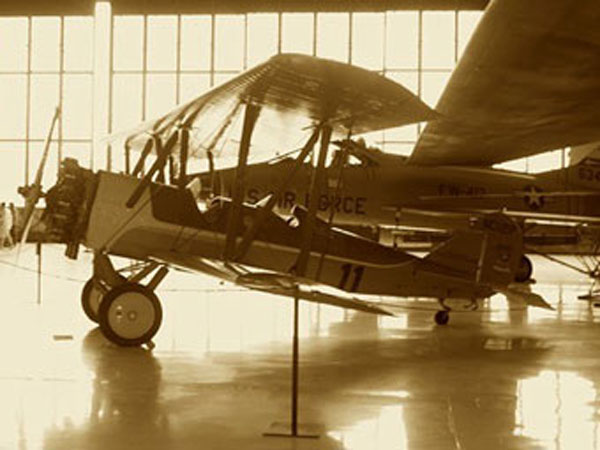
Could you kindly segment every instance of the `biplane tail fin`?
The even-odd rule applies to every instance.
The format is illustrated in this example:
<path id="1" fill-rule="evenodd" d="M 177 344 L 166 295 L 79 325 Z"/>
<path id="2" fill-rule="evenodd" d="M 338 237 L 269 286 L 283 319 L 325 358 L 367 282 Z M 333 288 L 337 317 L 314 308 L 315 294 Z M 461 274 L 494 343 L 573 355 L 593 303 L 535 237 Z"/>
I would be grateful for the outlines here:
<path id="1" fill-rule="evenodd" d="M 513 282 L 523 251 L 522 231 L 512 219 L 501 213 L 492 213 L 473 219 L 468 230 L 457 229 L 451 238 L 435 247 L 425 258 L 426 262 L 435 266 L 452 276 L 463 278 L 468 281 L 493 287 L 501 287 L 506 286 Z"/>

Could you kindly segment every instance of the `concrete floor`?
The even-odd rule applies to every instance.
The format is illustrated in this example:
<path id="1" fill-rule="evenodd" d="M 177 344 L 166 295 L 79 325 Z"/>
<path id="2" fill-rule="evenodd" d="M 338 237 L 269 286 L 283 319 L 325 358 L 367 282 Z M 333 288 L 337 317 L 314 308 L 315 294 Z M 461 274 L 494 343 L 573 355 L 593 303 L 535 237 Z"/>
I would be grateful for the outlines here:
<path id="1" fill-rule="evenodd" d="M 449 325 L 438 329 L 432 324 L 431 311 L 402 311 L 397 318 L 384 318 L 323 306 L 304 304 L 301 308 L 300 422 L 320 424 L 321 438 L 306 440 L 262 437 L 272 422 L 289 420 L 291 301 L 225 286 L 202 276 L 171 273 L 158 292 L 164 307 L 164 321 L 153 350 L 118 348 L 108 343 L 80 311 L 79 291 L 90 273 L 89 253 L 74 262 L 61 257 L 62 247 L 44 246 L 41 305 L 37 303 L 34 248 L 25 247 L 15 268 L 14 250 L 0 253 L 0 278 L 4 291 L 0 321 L 0 449 L 519 449 L 600 449 L 599 391 L 600 387 L 600 311 L 575 298 L 590 287 L 584 277 L 535 259 L 536 283 L 532 288 L 557 307 L 557 312 L 517 309 L 509 310 L 503 297 L 492 298 L 482 312 L 453 314 Z"/>

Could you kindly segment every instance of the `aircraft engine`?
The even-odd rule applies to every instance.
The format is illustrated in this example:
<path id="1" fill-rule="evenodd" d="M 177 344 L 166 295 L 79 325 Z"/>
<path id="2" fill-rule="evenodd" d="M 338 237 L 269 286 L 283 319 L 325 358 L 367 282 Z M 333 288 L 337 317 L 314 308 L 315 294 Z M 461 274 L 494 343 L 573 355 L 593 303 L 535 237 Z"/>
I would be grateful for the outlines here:
<path id="1" fill-rule="evenodd" d="M 46 226 L 48 241 L 67 243 L 66 255 L 74 260 L 77 256 L 78 245 L 85 232 L 89 206 L 89 201 L 85 201 L 91 199 L 95 184 L 95 177 L 92 171 L 81 167 L 75 159 L 67 158 L 62 162 L 57 183 L 46 192 L 46 208 L 43 215 L 43 220 Z"/>

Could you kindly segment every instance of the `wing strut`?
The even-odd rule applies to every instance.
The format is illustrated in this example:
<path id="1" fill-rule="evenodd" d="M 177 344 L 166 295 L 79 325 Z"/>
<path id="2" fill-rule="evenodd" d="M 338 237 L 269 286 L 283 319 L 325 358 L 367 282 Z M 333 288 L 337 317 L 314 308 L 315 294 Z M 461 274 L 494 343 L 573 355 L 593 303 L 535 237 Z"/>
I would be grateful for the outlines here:
<path id="1" fill-rule="evenodd" d="M 180 189 L 184 189 L 187 184 L 187 163 L 188 159 L 189 137 L 189 128 L 186 124 L 180 128 L 180 157 L 179 166 L 178 185 Z"/>
<path id="2" fill-rule="evenodd" d="M 316 216 L 321 192 L 320 192 L 325 169 L 325 163 L 332 132 L 332 128 L 329 124 L 322 126 L 320 148 L 316 169 L 313 173 L 311 180 L 307 217 L 303 226 L 303 240 L 299 255 L 295 265 L 295 272 L 298 277 L 305 277 L 310 251 L 312 245 L 313 231 L 316 221 Z"/>
<path id="3" fill-rule="evenodd" d="M 235 256 L 235 261 L 240 261 L 246 254 L 261 227 L 285 190 L 293 178 L 308 156 L 312 151 L 320 133 L 320 128 L 316 128 L 295 160 L 293 165 L 289 170 L 286 176 L 270 197 L 265 205 L 261 207 L 257 213 L 251 226 L 246 231 L 241 242 L 238 246 Z"/>
<path id="4" fill-rule="evenodd" d="M 242 208 L 241 208 L 244 196 L 246 184 L 245 175 L 252 133 L 260 112 L 260 106 L 250 102 L 246 102 L 245 107 L 244 120 L 236 170 L 235 182 L 227 226 L 226 239 L 224 253 L 225 262 L 231 260 L 234 255 L 235 246 Z"/>
<path id="5" fill-rule="evenodd" d="M 142 172 L 144 165 L 145 160 L 151 151 L 153 146 L 154 140 L 153 138 L 149 138 L 146 143 L 133 170 L 132 175 L 137 176 Z M 126 149 L 129 147 L 126 143 Z"/>
<path id="6" fill-rule="evenodd" d="M 146 173 L 137 186 L 126 203 L 127 208 L 133 208 L 139 200 L 143 192 L 150 184 L 154 174 L 165 166 L 168 156 L 178 139 L 178 131 L 173 132 L 164 146 L 162 146 L 159 136 L 155 136 L 155 140 L 154 144 L 156 147 L 157 157 L 154 163 L 148 172 Z"/>

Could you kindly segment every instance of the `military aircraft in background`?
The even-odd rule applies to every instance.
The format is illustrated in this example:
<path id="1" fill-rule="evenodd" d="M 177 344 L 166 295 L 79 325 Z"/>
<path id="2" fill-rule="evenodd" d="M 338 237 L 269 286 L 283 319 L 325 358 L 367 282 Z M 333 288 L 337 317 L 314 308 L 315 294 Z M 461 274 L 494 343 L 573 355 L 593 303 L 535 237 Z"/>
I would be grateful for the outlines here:
<path id="1" fill-rule="evenodd" d="M 596 31 L 600 13 L 600 3 L 594 0 L 575 1 L 557 0 L 503 0 L 490 3 L 435 108 L 440 115 L 427 123 L 409 157 L 387 154 L 348 139 L 337 141 L 338 155 L 330 160 L 318 205 L 323 218 L 344 227 L 377 227 L 387 235 L 394 234 L 395 242 L 412 246 L 420 237 L 426 241 L 446 234 L 416 232 L 412 229 L 444 230 L 467 224 L 482 212 L 503 211 L 522 224 L 527 251 L 548 256 L 552 253 L 598 254 L 600 243 L 600 153 L 595 146 L 581 148 L 568 168 L 537 174 L 529 174 L 492 168 L 494 164 L 569 146 L 577 146 L 600 140 L 600 124 L 597 113 L 600 108 L 600 39 Z M 277 158 L 270 161 L 250 166 L 245 170 L 247 201 L 257 202 L 278 186 L 291 159 Z M 305 202 L 312 165 L 306 164 L 277 202 L 280 210 L 289 212 L 293 204 Z M 201 184 L 206 196 L 229 193 L 235 177 L 235 170 L 205 170 Z M 532 262 L 525 255 L 517 278 L 521 281 L 531 278 Z M 595 277 L 599 274 L 597 261 L 593 258 L 582 271 Z"/>
<path id="2" fill-rule="evenodd" d="M 362 141 L 345 140 L 336 142 L 338 150 L 326 168 L 326 174 L 323 178 L 318 208 L 322 219 L 382 242 L 407 249 L 429 248 L 419 244 L 435 244 L 449 235 L 438 231 L 468 227 L 471 219 L 483 213 L 501 211 L 514 218 L 523 227 L 526 250 L 533 253 L 571 253 L 594 254 L 600 241 L 600 210 L 597 205 L 600 198 L 600 160 L 589 156 L 569 167 L 536 174 L 528 174 L 497 169 L 459 166 L 416 167 L 407 163 L 408 157 L 385 153 L 376 148 L 365 146 Z M 289 156 L 251 165 L 247 168 L 245 201 L 258 203 L 283 182 L 293 159 Z M 310 163 L 304 163 L 277 202 L 277 212 L 289 215 L 295 204 L 307 204 L 309 180 L 314 169 Z M 236 168 L 218 170 L 214 175 L 207 172 L 190 176 L 199 178 L 202 198 L 209 198 L 215 195 L 229 195 L 236 178 Z M 528 257 L 524 256 L 516 281 L 526 281 L 531 277 L 532 266 Z"/>
<path id="3" fill-rule="evenodd" d="M 434 317 L 438 324 L 448 323 L 449 299 L 466 299 L 476 308 L 479 300 L 499 291 L 527 305 L 551 308 L 540 296 L 513 288 L 512 283 L 523 252 L 521 228 L 509 217 L 501 213 L 484 214 L 421 258 L 332 227 L 317 217 L 317 201 L 308 201 L 308 208 L 294 207 L 292 220 L 286 220 L 272 211 L 287 187 L 285 181 L 273 194 L 254 205 L 244 203 L 244 174 L 249 154 L 257 148 L 253 142 L 266 118 L 267 134 L 273 138 L 273 118 L 278 117 L 290 135 L 290 124 L 304 123 L 302 133 L 310 134 L 285 179 L 289 182 L 319 141 L 316 169 L 311 176 L 309 198 L 319 199 L 331 137 L 348 136 L 351 129 L 364 132 L 430 119 L 437 115 L 406 89 L 382 76 L 349 65 L 308 56 L 281 54 L 182 106 L 166 117 L 152 123 L 145 133 L 129 135 L 128 144 L 144 135 L 146 142 L 132 175 L 82 169 L 75 160 L 65 159 L 57 184 L 47 191 L 45 218 L 49 233 L 57 241 L 67 243 L 66 256 L 76 259 L 81 243 L 94 252 L 94 274 L 82 290 L 82 305 L 89 318 L 98 322 L 105 337 L 120 345 L 138 345 L 150 341 L 160 327 L 163 310 L 154 291 L 171 267 L 205 273 L 254 289 L 373 313 L 390 314 L 393 303 L 376 302 L 371 296 L 435 298 L 441 307 Z M 206 149 L 189 146 L 195 136 L 218 136 L 237 110 L 243 113 L 235 183 L 230 198 L 216 197 L 206 205 L 198 205 L 194 184 L 187 175 L 189 162 L 208 155 Z M 112 264 L 113 255 L 140 261 L 136 271 L 127 278 Z M 34 205 L 42 193 L 38 185 L 30 200 Z M 204 119 L 221 117 L 221 126 Z M 31 214 L 24 223 L 27 230 Z M 152 160 L 151 168 L 143 169 Z"/>

